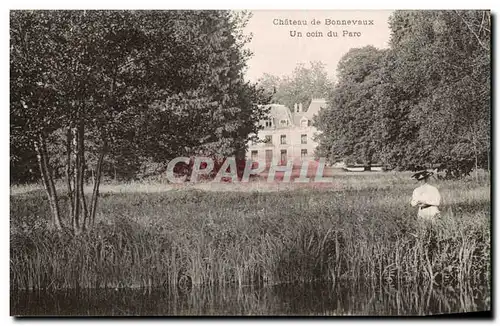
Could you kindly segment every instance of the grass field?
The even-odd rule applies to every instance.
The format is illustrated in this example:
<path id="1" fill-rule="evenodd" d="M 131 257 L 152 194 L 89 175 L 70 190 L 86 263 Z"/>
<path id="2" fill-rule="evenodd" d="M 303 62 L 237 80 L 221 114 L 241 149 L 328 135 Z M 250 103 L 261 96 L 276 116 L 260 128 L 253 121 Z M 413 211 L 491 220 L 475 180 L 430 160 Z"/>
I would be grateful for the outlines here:
<path id="1" fill-rule="evenodd" d="M 249 285 L 348 279 L 367 282 L 400 284 L 429 280 L 439 283 L 483 281 L 490 278 L 490 189 L 489 176 L 484 174 L 479 181 L 471 179 L 456 181 L 432 181 L 442 193 L 442 218 L 431 225 L 416 221 L 416 210 L 409 205 L 411 194 L 416 185 L 405 173 L 344 173 L 335 176 L 332 185 L 267 184 L 256 182 L 243 185 L 219 184 L 203 184 L 184 186 L 139 183 L 103 185 L 95 230 L 78 236 L 57 233 L 48 227 L 49 207 L 43 191 L 36 186 L 11 186 L 11 252 L 10 269 L 11 287 L 17 289 L 34 289 L 177 286 L 181 289 L 196 284 L 224 286 L 228 284 Z M 65 198 L 61 198 L 61 208 L 66 209 Z"/>

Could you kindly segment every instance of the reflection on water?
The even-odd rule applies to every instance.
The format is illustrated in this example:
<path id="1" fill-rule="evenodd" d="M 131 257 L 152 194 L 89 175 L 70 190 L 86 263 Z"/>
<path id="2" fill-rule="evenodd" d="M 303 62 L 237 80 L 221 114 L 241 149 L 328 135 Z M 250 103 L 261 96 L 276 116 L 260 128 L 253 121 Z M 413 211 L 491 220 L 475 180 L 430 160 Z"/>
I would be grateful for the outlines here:
<path id="1" fill-rule="evenodd" d="M 92 290 L 44 292 L 11 291 L 11 315 L 92 315 L 108 315 L 112 316 L 127 315 L 149 316 L 154 315 L 421 315 L 481 311 L 490 311 L 490 287 L 485 285 L 448 287 L 426 286 L 401 287 L 397 288 L 392 286 L 374 287 L 367 285 L 345 284 L 317 284 L 285 285 L 257 288 L 194 288 L 188 293 L 181 293 L 177 291 L 157 290 Z"/>

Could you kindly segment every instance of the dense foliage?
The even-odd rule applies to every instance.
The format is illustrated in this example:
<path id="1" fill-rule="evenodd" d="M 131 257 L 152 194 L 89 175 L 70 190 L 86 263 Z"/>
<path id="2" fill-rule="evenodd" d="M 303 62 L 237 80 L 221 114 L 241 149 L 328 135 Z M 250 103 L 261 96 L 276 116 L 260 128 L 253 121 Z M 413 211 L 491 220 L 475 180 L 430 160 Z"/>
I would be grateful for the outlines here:
<path id="1" fill-rule="evenodd" d="M 382 85 L 381 81 L 384 52 L 370 46 L 358 49 L 351 49 L 341 60 L 338 65 L 337 83 L 328 100 L 328 108 L 321 110 L 314 123 L 322 133 L 317 136 L 320 144 L 317 150 L 317 155 L 328 157 L 334 161 L 345 160 L 353 162 L 361 162 L 368 168 L 376 161 L 381 139 L 381 128 L 378 115 L 381 107 L 386 104 L 382 102 L 383 98 L 380 94 Z"/>
<path id="2" fill-rule="evenodd" d="M 490 44 L 490 13 L 486 11 L 396 11 L 390 18 L 391 37 L 389 49 L 381 51 L 369 46 L 361 49 L 352 49 L 343 57 L 338 66 L 338 82 L 330 95 L 328 108 L 322 111 L 316 120 L 316 124 L 322 132 L 318 153 L 329 156 L 332 160 L 345 159 L 368 164 L 374 160 L 384 163 L 387 167 L 408 170 L 436 167 L 446 171 L 448 176 L 460 177 L 469 173 L 474 168 L 489 168 L 490 146 L 490 75 L 491 71 Z"/>
<path id="3" fill-rule="evenodd" d="M 249 135 L 257 131 L 257 123 L 263 113 L 257 105 L 265 100 L 255 86 L 245 81 L 243 75 L 250 53 L 243 48 L 248 39 L 241 32 L 249 17 L 246 13 L 223 11 L 11 11 L 10 81 L 11 91 L 11 180 L 15 182 L 32 181 L 32 172 L 38 169 L 54 212 L 56 226 L 60 228 L 58 195 L 53 180 L 64 177 L 67 182 L 67 196 L 71 198 L 71 212 L 73 228 L 85 227 L 88 222 L 93 222 L 102 174 L 116 174 L 117 169 L 124 177 L 131 178 L 138 174 L 142 165 L 149 162 L 165 164 L 173 157 L 199 154 L 244 156 Z M 94 190 L 90 202 L 86 202 L 82 187 L 89 179 L 94 182 Z"/>
<path id="4" fill-rule="evenodd" d="M 258 83 L 261 88 L 266 92 L 265 94 L 271 97 L 271 102 L 282 104 L 292 109 L 295 104 L 302 104 L 305 110 L 308 106 L 313 98 L 325 98 L 333 84 L 329 78 L 325 65 L 321 62 L 310 62 L 309 66 L 302 64 L 298 64 L 290 76 L 279 77 L 265 73 Z"/>

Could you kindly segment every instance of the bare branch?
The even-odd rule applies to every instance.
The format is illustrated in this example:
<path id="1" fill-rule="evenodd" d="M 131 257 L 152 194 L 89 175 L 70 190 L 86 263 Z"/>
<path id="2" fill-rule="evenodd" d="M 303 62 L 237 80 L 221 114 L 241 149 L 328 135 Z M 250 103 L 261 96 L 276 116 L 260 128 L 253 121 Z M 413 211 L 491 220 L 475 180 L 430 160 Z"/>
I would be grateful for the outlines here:
<path id="1" fill-rule="evenodd" d="M 479 44 L 484 50 L 489 51 L 489 50 L 483 43 L 479 37 L 474 31 L 471 27 L 469 23 L 458 13 L 458 10 L 455 10 L 455 14 L 456 13 L 458 17 L 460 17 L 462 21 L 466 24 L 467 27 L 470 31 L 476 38 Z"/>

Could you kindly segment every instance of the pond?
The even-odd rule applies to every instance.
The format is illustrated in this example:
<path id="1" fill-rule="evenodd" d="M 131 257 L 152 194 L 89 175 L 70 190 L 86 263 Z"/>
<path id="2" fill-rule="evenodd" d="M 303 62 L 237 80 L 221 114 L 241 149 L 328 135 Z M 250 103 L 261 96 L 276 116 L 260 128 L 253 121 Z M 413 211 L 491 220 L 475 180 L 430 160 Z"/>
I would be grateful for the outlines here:
<path id="1" fill-rule="evenodd" d="M 428 315 L 467 312 L 487 311 L 491 309 L 490 289 L 489 285 L 433 286 L 428 285 L 412 286 L 377 286 L 362 284 L 345 283 L 339 284 L 291 284 L 263 287 L 226 287 L 222 288 L 200 287 L 193 287 L 189 292 L 171 291 L 164 289 L 96 289 L 53 291 L 11 291 L 11 315 L 22 316 L 195 316 L 209 315 L 232 316 L 276 315 L 289 316 L 293 315 L 306 316 L 381 315 L 385 316 L 404 315 Z"/>

